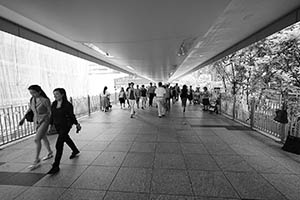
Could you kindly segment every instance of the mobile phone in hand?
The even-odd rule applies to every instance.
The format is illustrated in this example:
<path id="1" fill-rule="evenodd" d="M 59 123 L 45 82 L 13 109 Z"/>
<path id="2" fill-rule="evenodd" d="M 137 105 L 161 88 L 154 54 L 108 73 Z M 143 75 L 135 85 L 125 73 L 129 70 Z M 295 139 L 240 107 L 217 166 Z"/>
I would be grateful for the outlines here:
<path id="1" fill-rule="evenodd" d="M 77 125 L 76 128 L 76 133 L 79 133 L 80 129 L 81 131 L 81 126 L 79 125 Z"/>

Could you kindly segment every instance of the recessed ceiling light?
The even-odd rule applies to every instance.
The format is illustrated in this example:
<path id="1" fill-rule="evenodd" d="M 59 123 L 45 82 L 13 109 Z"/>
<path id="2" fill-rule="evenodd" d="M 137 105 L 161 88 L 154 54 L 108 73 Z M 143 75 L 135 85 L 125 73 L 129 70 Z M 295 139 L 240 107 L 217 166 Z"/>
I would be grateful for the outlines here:
<path id="1" fill-rule="evenodd" d="M 106 52 L 106 57 L 110 58 L 114 58 L 115 57 L 111 55 L 107 53 Z"/>
<path id="2" fill-rule="evenodd" d="M 111 58 L 115 57 L 106 52 L 102 50 L 98 47 L 95 45 L 91 43 L 83 43 L 84 45 L 103 55 L 106 57 Z"/>
<path id="3" fill-rule="evenodd" d="M 130 66 L 125 66 L 128 68 L 132 70 L 133 70 L 135 69 Z"/>
<path id="4" fill-rule="evenodd" d="M 203 41 L 199 41 L 197 44 L 197 46 L 196 44 L 194 48 L 196 49 L 201 47 L 199 46 L 202 45 Z"/>

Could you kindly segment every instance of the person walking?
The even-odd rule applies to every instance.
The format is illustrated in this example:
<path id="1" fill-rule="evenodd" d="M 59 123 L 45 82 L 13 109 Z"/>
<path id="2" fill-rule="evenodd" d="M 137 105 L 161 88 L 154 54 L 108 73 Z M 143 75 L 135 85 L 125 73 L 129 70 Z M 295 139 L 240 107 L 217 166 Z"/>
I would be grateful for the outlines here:
<path id="1" fill-rule="evenodd" d="M 158 115 L 160 119 L 163 116 L 165 116 L 165 109 L 164 105 L 165 101 L 166 89 L 163 87 L 162 82 L 159 82 L 158 84 L 158 88 L 155 90 L 157 106 L 158 108 Z"/>
<path id="2" fill-rule="evenodd" d="M 186 85 L 183 85 L 183 87 L 181 91 L 180 96 L 182 102 L 183 112 L 185 112 L 186 108 L 186 104 L 188 97 L 188 90 Z"/>
<path id="3" fill-rule="evenodd" d="M 139 109 L 140 98 L 141 96 L 141 91 L 139 87 L 139 85 L 136 85 L 135 93 L 136 95 L 136 100 L 137 108 Z"/>
<path id="4" fill-rule="evenodd" d="M 179 100 L 180 90 L 180 86 L 179 88 L 178 83 L 176 83 L 175 86 L 175 90 L 176 94 L 175 92 L 176 97 L 175 100 L 178 101 Z"/>
<path id="5" fill-rule="evenodd" d="M 129 95 L 128 91 L 130 88 L 131 83 L 128 83 L 128 87 L 126 89 L 126 93 L 127 99 L 126 97 L 127 100 L 128 108 L 130 108 L 130 105 L 128 97 Z"/>
<path id="6" fill-rule="evenodd" d="M 50 144 L 47 138 L 47 133 L 50 121 L 51 111 L 51 104 L 50 100 L 42 89 L 39 85 L 31 85 L 28 89 L 32 97 L 31 96 L 29 108 L 25 115 L 18 124 L 21 126 L 24 124 L 26 116 L 29 112 L 33 112 L 33 119 L 34 125 L 36 132 L 34 142 L 35 140 L 36 146 L 36 150 L 35 159 L 32 165 L 28 166 L 30 170 L 33 170 L 40 166 L 41 164 L 40 154 L 42 145 L 41 140 L 43 140 L 46 148 L 48 152 L 48 155 L 43 158 L 42 160 L 46 160 L 52 158 L 53 156 L 53 152 L 51 149 Z"/>
<path id="7" fill-rule="evenodd" d="M 72 155 L 68 158 L 72 159 L 76 157 L 80 152 L 69 135 L 69 133 L 74 123 L 76 127 L 78 133 L 81 129 L 81 127 L 76 118 L 74 114 L 73 105 L 68 101 L 65 89 L 61 88 L 56 88 L 53 92 L 55 100 L 52 104 L 51 109 L 52 115 L 51 113 L 50 124 L 55 126 L 58 133 L 58 137 L 56 143 L 56 151 L 55 160 L 50 171 L 46 174 L 54 174 L 60 171 L 59 167 L 61 159 L 63 152 L 64 142 L 72 149 Z"/>
<path id="8" fill-rule="evenodd" d="M 170 103 L 171 95 L 171 90 L 169 86 L 171 85 L 168 84 L 167 83 L 165 87 L 166 91 L 165 99 L 166 111 L 170 112 L 168 111 L 170 111 L 170 105 L 171 107 Z"/>
<path id="9" fill-rule="evenodd" d="M 188 91 L 188 96 L 189 104 L 192 104 L 194 96 L 194 89 L 193 91 L 192 87 L 191 85 Z"/>
<path id="10" fill-rule="evenodd" d="M 149 102 L 149 106 L 152 107 L 153 105 L 153 101 L 155 94 L 155 87 L 151 84 L 153 83 L 150 83 L 150 87 L 148 89 Z"/>
<path id="11" fill-rule="evenodd" d="M 102 108 L 106 113 L 109 109 L 110 101 L 110 93 L 106 90 L 108 89 L 106 85 L 103 90 L 102 95 L 101 94 L 103 101 L 103 108 Z"/>
<path id="12" fill-rule="evenodd" d="M 142 109 L 145 109 L 146 108 L 147 98 L 147 90 L 144 85 L 142 85 L 141 90 L 141 95 L 142 105 Z"/>
<path id="13" fill-rule="evenodd" d="M 122 87 L 119 93 L 119 100 L 121 108 L 122 110 L 123 106 L 122 106 L 123 104 L 125 109 L 126 92 L 125 94 L 125 92 L 123 87 Z"/>
<path id="14" fill-rule="evenodd" d="M 202 100 L 203 106 L 204 106 L 203 111 L 208 111 L 210 103 L 209 101 L 210 95 L 208 91 L 207 87 L 202 88 L 204 89 Z"/>
<path id="15" fill-rule="evenodd" d="M 173 86 L 171 90 L 172 94 L 172 103 L 175 104 L 176 102 L 176 90 L 175 85 L 174 88 Z"/>
<path id="16" fill-rule="evenodd" d="M 134 88 L 134 84 L 133 81 L 130 85 L 130 88 L 128 90 L 128 98 L 131 110 L 130 115 L 131 118 L 133 118 L 134 113 L 135 115 L 135 111 L 134 107 L 136 102 L 136 94 Z"/>

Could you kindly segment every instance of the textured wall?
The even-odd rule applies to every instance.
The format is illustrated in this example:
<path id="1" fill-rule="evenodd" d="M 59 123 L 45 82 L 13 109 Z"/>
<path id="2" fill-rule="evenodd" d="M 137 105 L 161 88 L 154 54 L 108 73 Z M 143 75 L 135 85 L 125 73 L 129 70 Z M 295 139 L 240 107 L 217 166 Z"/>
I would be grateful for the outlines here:
<path id="1" fill-rule="evenodd" d="M 30 96 L 27 87 L 32 84 L 40 84 L 49 97 L 53 100 L 52 90 L 57 87 L 62 87 L 66 88 L 68 95 L 75 97 L 88 95 L 88 82 L 89 70 L 91 63 L 87 61 L 70 55 L 41 45 L 9 34 L 4 32 L 0 32 L 0 106 L 21 104 L 29 101 Z"/>

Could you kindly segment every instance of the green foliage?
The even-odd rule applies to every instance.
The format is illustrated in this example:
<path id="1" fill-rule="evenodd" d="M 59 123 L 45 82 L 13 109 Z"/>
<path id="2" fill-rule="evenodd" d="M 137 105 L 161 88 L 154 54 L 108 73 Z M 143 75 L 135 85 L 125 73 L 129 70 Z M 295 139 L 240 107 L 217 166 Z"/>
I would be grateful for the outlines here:
<path id="1" fill-rule="evenodd" d="M 266 97 L 271 98 L 272 94 L 282 94 L 285 92 L 299 92 L 300 88 L 300 23 L 297 23 L 249 46 L 221 59 L 213 64 L 213 66 L 216 70 L 224 84 L 225 88 L 232 89 L 232 94 L 246 95 L 248 100 L 249 96 L 254 96 L 259 98 Z"/>

